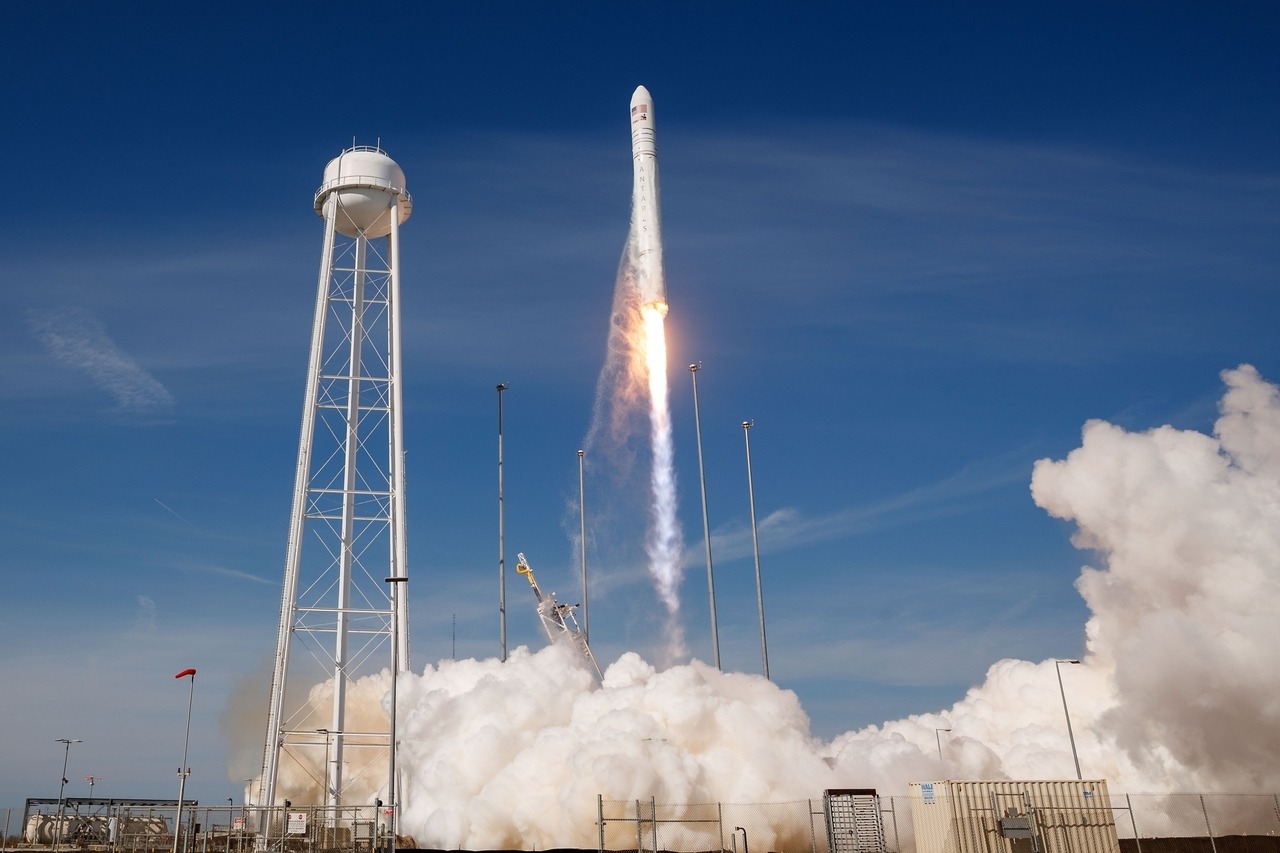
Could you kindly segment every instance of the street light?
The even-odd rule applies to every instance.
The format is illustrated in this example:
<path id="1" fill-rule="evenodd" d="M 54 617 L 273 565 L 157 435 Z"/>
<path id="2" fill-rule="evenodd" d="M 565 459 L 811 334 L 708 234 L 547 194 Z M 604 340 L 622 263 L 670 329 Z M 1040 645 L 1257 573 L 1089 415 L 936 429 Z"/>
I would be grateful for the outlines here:
<path id="1" fill-rule="evenodd" d="M 398 811 L 396 796 L 396 766 L 397 746 L 396 739 L 398 670 L 400 665 L 399 654 L 399 634 L 398 605 L 400 585 L 408 581 L 406 576 L 384 578 L 391 587 L 392 622 L 392 662 L 390 706 L 389 750 L 390 754 L 389 765 L 388 798 L 389 807 L 391 811 L 389 853 L 395 853 L 395 836 Z M 501 393 L 505 386 L 499 385 L 499 401 Z M 505 620 L 504 622 L 504 644 L 505 642 Z"/>
<path id="2" fill-rule="evenodd" d="M 324 799 L 326 811 L 326 826 L 334 826 L 335 811 L 337 795 L 336 787 L 331 784 L 330 769 L 331 760 L 330 753 L 332 735 L 341 735 L 342 732 L 333 731 L 326 728 L 319 728 L 316 732 L 325 736 L 325 749 L 322 775 L 323 779 Z"/>
<path id="3" fill-rule="evenodd" d="M 64 794 L 65 786 L 68 782 L 66 776 L 69 757 L 69 748 L 72 743 L 81 743 L 82 741 L 78 739 L 59 738 L 54 741 L 64 744 L 64 758 L 59 795 L 58 818 L 58 824 L 54 834 L 54 851 L 58 851 L 64 824 Z"/>
<path id="4" fill-rule="evenodd" d="M 749 431 L 754 425 L 753 421 L 742 421 L 746 451 L 746 461 L 751 519 L 751 524 L 760 627 L 760 633 L 762 649 L 762 670 L 765 678 L 769 680 L 769 671 L 765 622 L 765 615 L 761 576 L 754 495 L 751 461 L 751 453 L 749 437 Z"/>
<path id="5" fill-rule="evenodd" d="M 1060 666 L 1064 663 L 1074 665 L 1082 663 L 1077 659 L 1055 659 L 1055 668 L 1059 685 L 1071 748 L 1078 781 L 1082 779 L 1081 769 L 1073 733 L 1063 685 Z"/>
<path id="6" fill-rule="evenodd" d="M 952 728 L 935 728 L 935 737 L 937 745 L 939 761 L 945 775 L 946 770 L 945 761 L 944 762 L 940 738 L 940 734 L 943 732 L 951 732 Z"/>
<path id="7" fill-rule="evenodd" d="M 173 853 L 178 853 L 179 839 L 181 832 L 183 801 L 185 790 L 185 782 L 190 773 L 190 769 L 187 765 L 190 725 L 196 669 L 188 668 L 176 674 L 174 679 L 181 679 L 190 675 L 189 699 L 184 740 L 184 749 L 182 762 L 178 769 L 178 774 L 180 781 L 179 793 L 175 820 L 173 844 Z"/>
<path id="8" fill-rule="evenodd" d="M 721 669 L 712 556 L 710 540 L 706 488 L 700 420 L 699 402 L 697 386 L 697 373 L 701 368 L 701 362 L 688 365 L 692 378 L 695 415 L 695 425 L 697 444 L 705 551 L 709 592 L 713 661 L 717 669 Z"/>

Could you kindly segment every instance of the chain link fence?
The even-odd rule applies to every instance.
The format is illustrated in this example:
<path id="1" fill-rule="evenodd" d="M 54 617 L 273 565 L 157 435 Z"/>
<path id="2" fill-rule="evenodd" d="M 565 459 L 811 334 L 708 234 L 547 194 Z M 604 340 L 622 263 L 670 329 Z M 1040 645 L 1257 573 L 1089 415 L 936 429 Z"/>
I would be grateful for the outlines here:
<path id="1" fill-rule="evenodd" d="M 759 804 L 666 804 L 653 801 L 597 801 L 596 834 L 600 851 L 634 851 L 638 853 L 830 853 L 823 802 L 819 799 Z M 1280 853 L 1280 794 L 1184 794 L 1112 794 L 1110 806 L 1122 853 Z M 178 853 L 247 853 L 261 849 L 277 853 L 368 853 L 389 847 L 389 813 L 375 806 L 353 807 L 292 806 L 267 809 L 184 804 Z M 0 853 L 19 850 L 102 851 L 106 853 L 172 853 L 176 804 L 163 802 L 67 799 L 60 814 L 44 800 L 22 811 L 6 809 Z M 886 796 L 877 798 L 886 853 L 956 853 L 948 850 L 918 849 L 913 828 L 911 797 Z M 994 835 L 981 841 L 982 853 L 1046 853 Z M 402 835 L 395 840 L 398 849 L 416 849 L 415 839 Z"/>
<path id="2" fill-rule="evenodd" d="M 707 853 L 713 851 L 741 853 L 830 853 L 822 799 L 768 804 L 663 804 L 652 801 L 599 801 L 599 850 L 604 851 Z M 1122 853 L 1280 853 L 1280 794 L 1124 794 L 1112 795 L 1110 804 Z M 948 853 L 952 851 L 918 849 L 913 829 L 911 797 L 887 796 L 878 799 L 887 853 Z M 1032 847 L 994 836 L 983 842 L 987 853 L 1032 853 Z M 1054 849 L 1072 853 L 1070 846 L 1055 839 Z"/>

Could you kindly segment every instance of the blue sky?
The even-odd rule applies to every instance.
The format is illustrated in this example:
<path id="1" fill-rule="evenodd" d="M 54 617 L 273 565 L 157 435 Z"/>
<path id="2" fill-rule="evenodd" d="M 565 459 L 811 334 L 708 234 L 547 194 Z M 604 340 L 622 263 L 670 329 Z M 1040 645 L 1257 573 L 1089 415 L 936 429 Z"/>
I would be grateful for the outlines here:
<path id="1" fill-rule="evenodd" d="M 495 383 L 505 382 L 507 549 L 528 552 L 546 589 L 577 588 L 564 521 L 604 351 L 610 301 L 630 208 L 629 95 L 641 83 L 655 95 L 670 310 L 668 332 L 681 509 L 690 566 L 682 591 L 690 649 L 709 658 L 689 361 L 703 362 L 699 381 L 724 667 L 756 672 L 759 660 L 741 421 L 750 418 L 773 679 L 798 693 L 819 737 L 954 703 L 997 659 L 1079 655 L 1087 613 L 1072 585 L 1087 556 L 1028 496 L 1032 462 L 1067 455 L 1092 417 L 1130 428 L 1211 428 L 1223 370 L 1247 362 L 1280 379 L 1275 286 L 1280 268 L 1280 72 L 1277 13 L 1266 4 L 994 4 L 980 10 L 919 4 L 709 4 L 691 6 L 399 4 L 286 10 L 66 3 L 10 10 L 0 41 L 0 113 L 13 156 L 0 236 L 0 421 L 5 435 L 0 670 L 5 685 L 0 809 L 57 793 L 61 737 L 73 737 L 68 793 L 84 796 L 92 773 L 103 796 L 173 796 L 187 695 L 172 673 L 197 667 L 189 793 L 210 805 L 234 796 L 261 756 L 230 749 L 228 731 L 260 727 L 273 645 L 321 226 L 310 205 L 325 163 L 351 142 L 380 142 L 405 170 L 416 208 L 402 235 L 414 667 L 445 657 L 497 654 Z M 591 625 L 598 658 L 659 649 L 653 594 L 632 576 L 601 566 Z M 508 578 L 511 643 L 540 644 L 536 617 Z"/>

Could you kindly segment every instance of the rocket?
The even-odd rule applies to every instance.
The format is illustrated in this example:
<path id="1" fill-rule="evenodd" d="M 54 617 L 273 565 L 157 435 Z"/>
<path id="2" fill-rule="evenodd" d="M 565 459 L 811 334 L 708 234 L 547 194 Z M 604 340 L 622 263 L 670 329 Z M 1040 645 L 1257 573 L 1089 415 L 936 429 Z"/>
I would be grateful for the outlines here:
<path id="1" fill-rule="evenodd" d="M 665 316 L 667 311 L 659 203 L 659 190 L 656 142 L 652 97 L 644 86 L 639 86 L 632 95 L 630 106 L 634 180 L 632 206 L 632 233 L 631 258 L 641 308 L 652 307 Z"/>

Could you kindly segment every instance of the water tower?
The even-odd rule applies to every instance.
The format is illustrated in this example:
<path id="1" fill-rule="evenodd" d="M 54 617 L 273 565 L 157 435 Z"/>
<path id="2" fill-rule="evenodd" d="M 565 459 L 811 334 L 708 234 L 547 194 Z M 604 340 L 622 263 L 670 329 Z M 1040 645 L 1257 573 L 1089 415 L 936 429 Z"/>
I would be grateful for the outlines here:
<path id="1" fill-rule="evenodd" d="M 413 210 L 402 169 L 379 148 L 359 146 L 346 150 L 328 163 L 313 205 L 325 224 L 285 565 L 278 635 L 258 804 L 270 807 L 290 796 L 296 799 L 321 791 L 332 821 L 345 796 L 358 790 L 363 805 L 373 792 L 384 798 L 394 773 L 394 722 L 384 714 L 349 716 L 348 688 L 364 675 L 409 669 L 407 618 L 404 465 L 402 414 L 399 230 Z"/>

